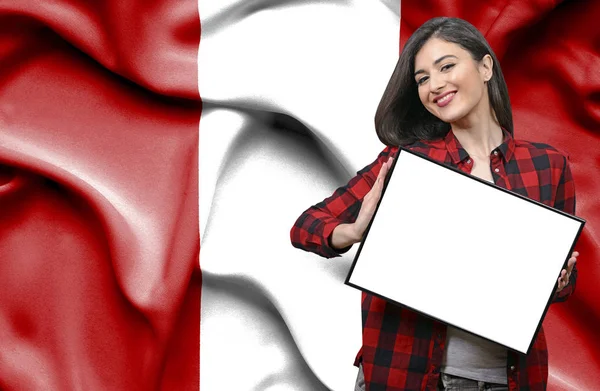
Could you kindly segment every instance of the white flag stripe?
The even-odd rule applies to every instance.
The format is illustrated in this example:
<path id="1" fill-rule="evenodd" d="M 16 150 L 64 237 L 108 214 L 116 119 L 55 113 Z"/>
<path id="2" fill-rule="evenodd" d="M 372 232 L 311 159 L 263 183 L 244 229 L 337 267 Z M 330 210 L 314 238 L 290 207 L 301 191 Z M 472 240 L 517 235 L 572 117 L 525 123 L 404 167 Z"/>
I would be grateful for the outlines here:
<path id="1" fill-rule="evenodd" d="M 349 175 L 372 161 L 383 147 L 375 135 L 373 121 L 375 110 L 398 56 L 399 22 L 397 11 L 384 3 L 364 1 L 320 3 L 299 2 L 278 6 L 279 1 L 252 3 L 255 7 L 233 2 L 216 10 L 214 2 L 200 0 L 199 7 L 203 30 L 199 53 L 199 89 L 205 106 L 200 124 L 200 184 L 201 264 L 204 281 L 201 306 L 200 389 L 204 391 L 223 390 L 351 390 L 357 374 L 352 362 L 361 343 L 360 292 L 342 284 L 355 251 L 331 261 L 293 248 L 289 240 L 289 229 L 304 209 L 322 199 L 349 179 Z M 273 126 L 274 113 L 282 113 L 294 119 L 279 126 Z M 321 142 L 294 132 L 290 127 L 305 128 Z M 336 158 L 344 168 L 336 170 Z"/>

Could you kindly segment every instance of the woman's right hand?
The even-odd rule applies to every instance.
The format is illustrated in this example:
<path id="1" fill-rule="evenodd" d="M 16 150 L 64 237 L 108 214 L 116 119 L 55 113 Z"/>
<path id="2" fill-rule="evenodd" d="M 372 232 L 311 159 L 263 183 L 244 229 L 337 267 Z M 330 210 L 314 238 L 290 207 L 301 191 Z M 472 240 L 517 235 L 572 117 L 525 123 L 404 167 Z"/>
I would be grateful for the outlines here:
<path id="1" fill-rule="evenodd" d="M 381 197 L 386 176 L 390 169 L 394 159 L 390 157 L 382 166 L 375 182 L 373 186 L 363 199 L 360 211 L 354 223 L 350 224 L 340 224 L 333 230 L 331 238 L 331 245 L 337 249 L 342 249 L 361 241 L 366 230 L 373 216 L 378 203 Z"/>

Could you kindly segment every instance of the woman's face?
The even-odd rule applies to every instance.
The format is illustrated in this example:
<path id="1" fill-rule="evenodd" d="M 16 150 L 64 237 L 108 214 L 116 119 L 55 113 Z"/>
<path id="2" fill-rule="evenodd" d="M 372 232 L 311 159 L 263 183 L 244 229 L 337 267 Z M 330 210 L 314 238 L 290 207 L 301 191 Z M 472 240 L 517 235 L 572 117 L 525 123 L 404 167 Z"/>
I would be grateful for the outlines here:
<path id="1" fill-rule="evenodd" d="M 415 76 L 420 100 L 427 110 L 444 122 L 451 123 L 466 119 L 475 112 L 481 115 L 490 115 L 487 87 L 485 83 L 492 75 L 492 61 L 489 55 L 484 57 L 481 62 L 476 62 L 467 50 L 454 43 L 448 42 L 438 38 L 430 38 L 417 54 L 415 58 Z"/>

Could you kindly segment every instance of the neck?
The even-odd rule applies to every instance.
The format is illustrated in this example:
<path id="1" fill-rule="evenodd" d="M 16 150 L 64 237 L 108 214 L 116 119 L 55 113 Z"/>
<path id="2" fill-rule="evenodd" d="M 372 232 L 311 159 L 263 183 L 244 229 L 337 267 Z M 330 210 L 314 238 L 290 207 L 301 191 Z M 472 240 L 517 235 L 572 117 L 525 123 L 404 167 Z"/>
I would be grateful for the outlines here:
<path id="1" fill-rule="evenodd" d="M 504 135 L 500 126 L 493 117 L 489 110 L 489 105 L 487 110 L 483 113 L 473 113 L 469 117 L 451 124 L 452 131 L 462 146 L 470 156 L 478 158 L 488 158 L 493 150 L 503 142 Z"/>

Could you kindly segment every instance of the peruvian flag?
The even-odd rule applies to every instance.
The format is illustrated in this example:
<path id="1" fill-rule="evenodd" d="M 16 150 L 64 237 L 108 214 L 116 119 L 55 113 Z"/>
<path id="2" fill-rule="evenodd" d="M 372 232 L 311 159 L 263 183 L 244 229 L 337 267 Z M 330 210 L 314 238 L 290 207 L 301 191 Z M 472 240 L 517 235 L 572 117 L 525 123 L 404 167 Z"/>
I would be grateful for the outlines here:
<path id="1" fill-rule="evenodd" d="M 517 138 L 547 143 L 568 154 L 577 192 L 577 214 L 588 221 L 579 245 L 577 292 L 565 303 L 552 305 L 544 324 L 549 344 L 550 390 L 594 390 L 600 370 L 600 305 L 598 301 L 600 274 L 600 105 L 600 1 L 356 0 L 352 1 L 132 0 L 81 1 L 1 0 L 0 5 L 0 390 L 249 390 L 352 390 L 358 369 L 351 364 L 361 344 L 360 292 L 343 284 L 357 246 L 343 257 L 329 260 L 292 248 L 288 232 L 301 211 L 326 197 L 376 157 L 383 147 L 375 135 L 373 116 L 406 38 L 428 18 L 444 15 L 465 18 L 482 31 L 498 55 L 509 87 Z"/>

